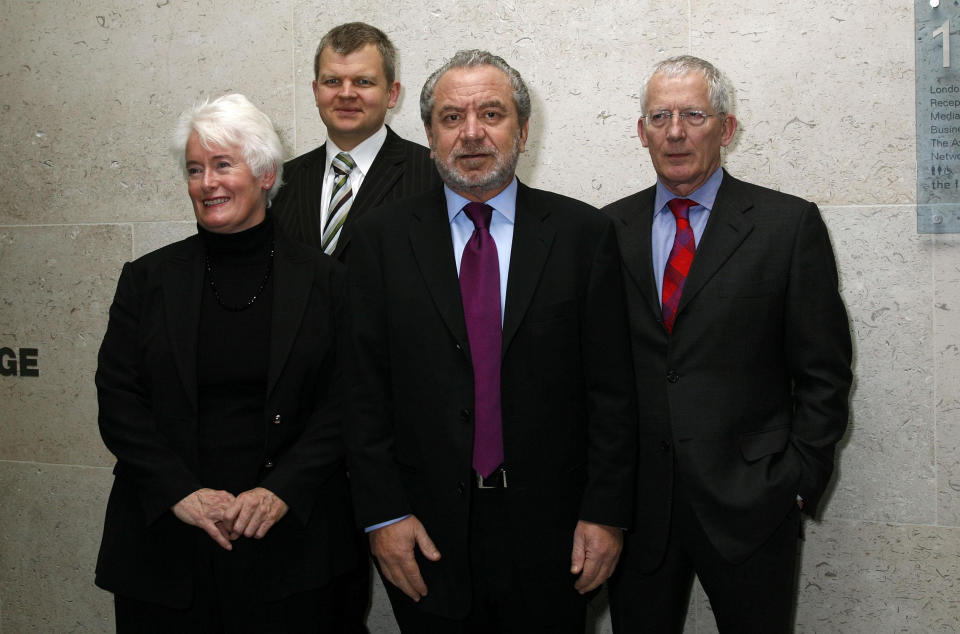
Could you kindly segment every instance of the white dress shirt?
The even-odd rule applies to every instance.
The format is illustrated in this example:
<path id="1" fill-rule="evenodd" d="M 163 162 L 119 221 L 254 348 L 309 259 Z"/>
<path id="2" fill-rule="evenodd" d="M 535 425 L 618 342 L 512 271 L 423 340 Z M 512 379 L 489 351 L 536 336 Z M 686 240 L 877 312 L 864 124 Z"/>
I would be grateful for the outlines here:
<path id="1" fill-rule="evenodd" d="M 387 136 L 386 126 L 384 125 L 375 133 L 347 152 L 357 166 L 350 172 L 349 178 L 353 199 L 357 196 L 365 176 L 369 171 Z M 321 227 L 326 227 L 329 214 L 329 206 L 335 180 L 335 174 L 331 168 L 332 161 L 342 150 L 332 141 L 328 138 L 326 142 L 326 152 L 322 190 L 321 213 Z"/>

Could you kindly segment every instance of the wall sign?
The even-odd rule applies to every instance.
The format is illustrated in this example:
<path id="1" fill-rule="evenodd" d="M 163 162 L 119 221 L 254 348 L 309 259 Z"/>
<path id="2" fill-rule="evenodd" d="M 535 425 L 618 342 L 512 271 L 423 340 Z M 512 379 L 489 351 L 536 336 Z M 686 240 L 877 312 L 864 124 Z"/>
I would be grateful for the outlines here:
<path id="1" fill-rule="evenodd" d="M 38 348 L 23 348 L 15 349 L 8 347 L 0 347 L 0 377 L 18 376 L 23 377 L 39 377 L 38 358 Z"/>
<path id="2" fill-rule="evenodd" d="M 916 50 L 915 94 L 916 98 L 917 195 L 917 225 L 919 233 L 960 233 L 960 35 L 960 0 L 917 0 L 915 4 Z"/>

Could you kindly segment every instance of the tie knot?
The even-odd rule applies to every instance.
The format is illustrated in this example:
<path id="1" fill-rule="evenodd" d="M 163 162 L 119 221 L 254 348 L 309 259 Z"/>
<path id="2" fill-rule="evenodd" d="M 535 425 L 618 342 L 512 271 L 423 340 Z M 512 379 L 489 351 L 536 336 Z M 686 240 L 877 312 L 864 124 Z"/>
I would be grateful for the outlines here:
<path id="1" fill-rule="evenodd" d="M 698 204 L 694 201 L 689 199 L 673 198 L 668 202 L 668 206 L 674 217 L 678 219 L 682 218 L 688 221 L 689 209 Z"/>
<path id="2" fill-rule="evenodd" d="M 485 203 L 471 202 L 464 207 L 464 211 L 474 224 L 477 229 L 482 229 L 489 230 L 493 208 Z"/>
<path id="3" fill-rule="evenodd" d="M 350 155 L 346 152 L 339 152 L 334 158 L 331 164 L 335 172 L 340 175 L 348 175 L 356 166 L 356 164 Z"/>

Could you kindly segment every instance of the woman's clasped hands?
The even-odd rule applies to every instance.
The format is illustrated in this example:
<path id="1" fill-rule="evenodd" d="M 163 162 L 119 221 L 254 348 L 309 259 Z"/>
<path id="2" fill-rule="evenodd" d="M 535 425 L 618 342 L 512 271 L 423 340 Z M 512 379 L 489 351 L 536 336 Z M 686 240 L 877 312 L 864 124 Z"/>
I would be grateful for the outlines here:
<path id="1" fill-rule="evenodd" d="M 261 539 L 287 513 L 288 505 L 272 492 L 262 487 L 257 487 L 235 496 L 227 491 L 202 488 L 188 495 L 173 506 L 172 510 L 176 517 L 185 523 L 202 529 L 218 544 L 226 550 L 232 550 L 232 542 L 241 537 Z"/>

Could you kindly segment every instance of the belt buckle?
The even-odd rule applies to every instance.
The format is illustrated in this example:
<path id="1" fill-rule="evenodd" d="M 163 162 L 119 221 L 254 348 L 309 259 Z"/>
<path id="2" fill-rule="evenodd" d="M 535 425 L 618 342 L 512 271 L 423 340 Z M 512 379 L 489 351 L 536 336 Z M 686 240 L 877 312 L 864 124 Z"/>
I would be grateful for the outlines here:
<path id="1" fill-rule="evenodd" d="M 498 475 L 500 482 L 492 485 L 485 485 L 484 482 L 485 478 L 475 471 L 477 486 L 478 489 L 487 489 L 508 488 L 507 476 L 505 468 L 500 467 L 491 475 Z"/>

